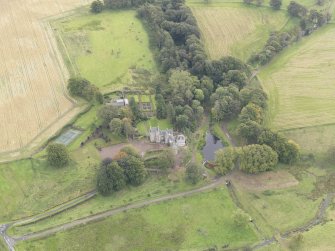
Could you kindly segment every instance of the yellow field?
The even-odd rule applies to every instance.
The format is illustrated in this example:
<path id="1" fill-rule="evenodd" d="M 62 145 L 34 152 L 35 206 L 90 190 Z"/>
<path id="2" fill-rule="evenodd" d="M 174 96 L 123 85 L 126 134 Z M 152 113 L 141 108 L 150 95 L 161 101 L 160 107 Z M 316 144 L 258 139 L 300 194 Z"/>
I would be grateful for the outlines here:
<path id="1" fill-rule="evenodd" d="M 283 28 L 288 21 L 287 14 L 283 11 L 279 11 L 275 12 L 268 8 L 264 7 L 260 8 L 254 7 L 249 7 L 239 3 L 221 4 L 216 3 L 209 5 L 190 3 L 189 4 L 196 18 L 201 31 L 205 46 L 211 58 L 216 59 L 227 55 L 231 55 L 245 60 L 249 58 L 251 54 L 259 51 L 265 44 L 270 31 L 279 30 Z"/>
<path id="2" fill-rule="evenodd" d="M 1 5 L 0 26 L 0 113 L 0 154 L 8 156 L 13 157 L 18 156 L 24 149 L 33 147 L 52 135 L 75 115 L 78 109 L 66 93 L 65 80 L 69 77 L 56 48 L 56 44 L 44 19 L 50 16 L 59 14 L 90 2 L 86 0 L 12 0 L 10 1 L 2 1 Z"/>
<path id="3" fill-rule="evenodd" d="M 269 119 L 268 120 L 270 126 L 279 130 L 298 128 L 302 128 L 335 123 L 335 29 L 335 25 L 332 24 L 327 26 L 288 49 L 266 68 L 260 73 L 260 78 L 264 87 L 268 92 L 270 99 Z"/>

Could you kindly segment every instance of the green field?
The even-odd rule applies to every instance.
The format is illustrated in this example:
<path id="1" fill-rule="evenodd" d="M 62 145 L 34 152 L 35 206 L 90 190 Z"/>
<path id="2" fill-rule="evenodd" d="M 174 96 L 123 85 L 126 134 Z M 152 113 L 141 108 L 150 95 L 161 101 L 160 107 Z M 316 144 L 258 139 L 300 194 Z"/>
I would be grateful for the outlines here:
<path id="1" fill-rule="evenodd" d="M 281 54 L 270 64 L 262 70 L 259 76 L 263 86 L 269 96 L 269 102 L 268 125 L 274 129 L 283 130 L 316 126 L 335 123 L 335 97 L 333 94 L 335 90 L 334 80 L 335 76 L 335 64 L 334 60 L 335 52 L 335 44 L 333 43 L 335 36 L 335 25 L 328 25 L 296 44 L 287 49 Z"/>
<path id="2" fill-rule="evenodd" d="M 97 15 L 88 13 L 87 8 L 83 11 L 78 11 L 77 14 L 56 20 L 52 24 L 62 52 L 68 67 L 72 75 L 81 75 L 89 80 L 104 91 L 109 91 L 121 88 L 131 82 L 131 69 L 140 68 L 155 72 L 156 68 L 152 53 L 149 48 L 149 38 L 141 22 L 137 19 L 135 10 L 113 11 L 107 11 Z"/>
<path id="3" fill-rule="evenodd" d="M 158 197 L 168 194 L 192 189 L 204 185 L 206 182 L 201 182 L 196 185 L 192 185 L 183 181 L 183 177 L 180 175 L 173 179 L 173 180 L 163 176 L 160 177 L 154 176 L 149 177 L 144 184 L 138 187 L 130 187 L 106 197 L 99 195 L 88 201 L 73 208 L 68 210 L 65 212 L 39 222 L 33 224 L 11 228 L 9 229 L 9 233 L 18 236 L 26 233 L 39 231 L 84 217 L 97 213 L 105 211 L 128 204 Z"/>
<path id="4" fill-rule="evenodd" d="M 310 198 L 311 193 L 314 189 L 314 184 L 316 180 L 311 174 L 301 174 L 302 176 L 300 180 L 299 185 L 281 189 L 270 188 L 266 190 L 256 192 L 248 190 L 242 188 L 238 188 L 239 194 L 243 204 L 247 208 L 250 215 L 255 218 L 257 223 L 266 234 L 270 236 L 277 231 L 284 232 L 297 226 L 303 225 L 304 224 L 313 218 L 318 208 L 321 198 Z"/>
<path id="5" fill-rule="evenodd" d="M 307 154 L 311 153 L 315 155 L 323 155 L 327 152 L 329 148 L 335 145 L 335 123 L 330 125 L 324 125 L 305 128 L 289 130 L 283 132 L 287 137 L 292 139 L 300 145 L 302 152 Z"/>
<path id="6" fill-rule="evenodd" d="M 240 228 L 235 226 L 231 216 L 236 208 L 229 196 L 227 189 L 223 187 L 214 191 L 208 192 L 155 205 L 150 206 L 143 209 L 133 210 L 127 212 L 90 225 L 76 228 L 42 240 L 30 241 L 17 245 L 17 250 L 75 250 L 162 250 L 162 246 L 166 250 L 197 250 L 215 245 L 220 246 L 228 243 L 232 247 L 240 246 L 253 243 L 258 239 L 256 234 L 250 225 L 244 228 Z"/>
<path id="7" fill-rule="evenodd" d="M 95 181 L 96 165 L 98 164 L 99 158 L 97 151 L 94 147 L 89 145 L 74 152 L 76 153 L 71 154 L 73 161 L 68 167 L 57 169 L 48 166 L 45 160 L 35 159 L 18 161 L 0 165 L 0 199 L 1 209 L 0 222 L 5 222 L 39 213 L 54 206 L 76 197 L 86 192 L 95 188 Z"/>
<path id="8" fill-rule="evenodd" d="M 232 55 L 246 61 L 252 54 L 260 51 L 265 44 L 271 31 L 281 30 L 291 26 L 294 23 L 290 19 L 285 11 L 274 11 L 267 7 L 248 6 L 240 3 L 226 3 L 214 1 L 209 4 L 203 2 L 190 2 L 187 3 L 191 8 L 197 20 L 205 46 L 211 58 L 217 59 L 223 56 Z"/>

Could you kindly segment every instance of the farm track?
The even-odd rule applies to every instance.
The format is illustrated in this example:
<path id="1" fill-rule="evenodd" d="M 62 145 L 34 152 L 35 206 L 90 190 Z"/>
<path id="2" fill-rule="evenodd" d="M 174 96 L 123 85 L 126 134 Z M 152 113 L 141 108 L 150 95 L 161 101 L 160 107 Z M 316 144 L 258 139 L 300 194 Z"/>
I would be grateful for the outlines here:
<path id="1" fill-rule="evenodd" d="M 121 207 L 113 209 L 100 213 L 86 217 L 67 223 L 54 227 L 42 231 L 30 233 L 22 236 L 16 237 L 12 237 L 7 234 L 6 231 L 11 225 L 13 223 L 5 224 L 0 226 L 0 233 L 6 242 L 10 250 L 14 250 L 14 247 L 17 242 L 39 238 L 43 238 L 54 234 L 63 231 L 82 225 L 98 221 L 117 214 L 128 210 L 142 208 L 154 204 L 179 198 L 191 196 L 202 192 L 210 190 L 221 185 L 225 182 L 224 178 L 214 179 L 211 183 L 202 187 L 192 190 L 169 195 L 164 196 L 150 200 L 147 200 L 131 204 Z M 26 220 L 21 221 L 17 221 L 16 224 L 24 223 Z M 72 207 L 78 204 L 71 204 L 71 208 Z M 46 215 L 47 218 L 53 215 Z"/>

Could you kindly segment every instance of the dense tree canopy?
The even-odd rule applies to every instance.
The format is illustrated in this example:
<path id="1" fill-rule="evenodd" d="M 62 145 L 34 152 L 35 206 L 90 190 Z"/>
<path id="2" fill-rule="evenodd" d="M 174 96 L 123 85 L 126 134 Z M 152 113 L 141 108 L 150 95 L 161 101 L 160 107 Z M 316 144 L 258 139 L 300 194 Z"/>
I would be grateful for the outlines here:
<path id="1" fill-rule="evenodd" d="M 104 7 L 103 1 L 102 3 L 100 0 L 96 0 L 92 2 L 90 8 L 91 8 L 91 12 L 94 13 L 98 13 L 102 12 L 102 11 Z"/>
<path id="2" fill-rule="evenodd" d="M 275 10 L 279 10 L 282 4 L 282 0 L 270 0 L 270 6 Z"/>
<path id="3" fill-rule="evenodd" d="M 68 85 L 67 87 L 69 91 L 72 96 L 76 96 L 81 97 L 89 101 L 93 100 L 94 96 L 95 98 L 95 93 L 98 92 L 98 89 L 94 86 L 87 80 L 83 78 L 77 77 L 75 78 L 70 78 L 68 81 Z"/>
<path id="4" fill-rule="evenodd" d="M 265 144 L 271 147 L 278 155 L 279 161 L 286 164 L 291 164 L 298 160 L 299 156 L 299 146 L 294 142 L 290 140 L 287 140 L 285 137 L 278 133 L 272 132 L 272 131 L 268 129 L 264 129 L 260 135 L 258 141 L 259 144 Z"/>
<path id="5" fill-rule="evenodd" d="M 199 166 L 195 163 L 192 162 L 187 166 L 186 171 L 186 180 L 193 184 L 194 184 L 198 183 L 201 179 L 202 178 L 202 174 L 201 167 Z"/>
<path id="6" fill-rule="evenodd" d="M 272 148 L 266 145 L 261 145 L 253 144 L 255 145 L 250 145 L 242 147 L 240 151 L 240 168 L 244 171 L 250 173 L 257 173 L 269 170 L 272 170 L 277 164 L 278 160 L 278 156 L 276 152 L 272 150 Z"/>
<path id="7" fill-rule="evenodd" d="M 219 149 L 215 154 L 215 162 L 216 166 L 215 167 L 215 172 L 220 175 L 224 175 L 235 167 L 235 165 L 237 158 L 238 157 L 235 149 L 230 147 L 227 147 L 229 148 Z"/>
<path id="8" fill-rule="evenodd" d="M 55 143 L 51 144 L 47 147 L 47 159 L 50 165 L 54 167 L 61 167 L 65 166 L 69 163 L 70 159 L 68 152 L 65 146 L 66 145 Z"/>
<path id="9" fill-rule="evenodd" d="M 211 97 L 211 101 L 213 105 L 212 111 L 212 115 L 215 120 L 220 121 L 230 119 L 238 115 L 241 109 L 241 104 L 239 91 L 237 87 L 233 85 L 231 85 L 227 87 L 221 87 L 217 88 L 215 92 Z"/>
<path id="10" fill-rule="evenodd" d="M 132 185 L 137 186 L 143 183 L 146 177 L 147 173 L 145 169 L 144 163 L 142 159 L 134 156 L 130 155 L 122 159 L 118 160 L 118 164 L 123 168 L 126 178 L 127 182 L 128 183 Z"/>
<path id="11" fill-rule="evenodd" d="M 104 195 L 108 195 L 114 191 L 118 191 L 125 187 L 126 183 L 125 179 L 124 170 L 120 167 L 116 161 L 111 161 L 113 162 L 103 162 L 101 163 L 97 178 L 97 188 L 100 193 Z"/>
<path id="12" fill-rule="evenodd" d="M 287 8 L 290 15 L 294 17 L 304 17 L 307 13 L 308 12 L 307 8 L 300 4 L 294 1 L 291 1 Z"/>

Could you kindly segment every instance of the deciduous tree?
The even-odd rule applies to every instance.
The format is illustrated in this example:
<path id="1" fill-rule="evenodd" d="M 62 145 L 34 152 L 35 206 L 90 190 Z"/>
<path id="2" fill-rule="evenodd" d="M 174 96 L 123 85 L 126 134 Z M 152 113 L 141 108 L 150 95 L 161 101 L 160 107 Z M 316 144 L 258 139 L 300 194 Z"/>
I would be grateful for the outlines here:
<path id="1" fill-rule="evenodd" d="M 50 165 L 54 167 L 61 167 L 65 166 L 69 163 L 70 159 L 68 152 L 64 144 L 52 143 L 47 148 L 47 159 Z"/>

